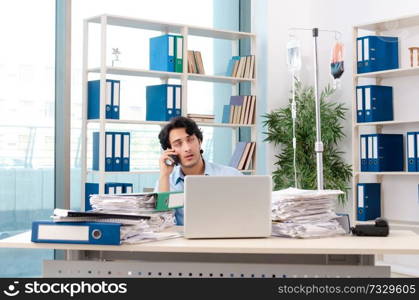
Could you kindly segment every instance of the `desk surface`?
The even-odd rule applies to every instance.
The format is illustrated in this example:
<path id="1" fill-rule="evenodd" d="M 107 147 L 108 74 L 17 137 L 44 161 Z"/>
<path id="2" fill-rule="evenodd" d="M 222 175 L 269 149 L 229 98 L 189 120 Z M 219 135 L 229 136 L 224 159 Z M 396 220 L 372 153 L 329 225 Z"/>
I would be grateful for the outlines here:
<path id="1" fill-rule="evenodd" d="M 419 236 L 410 231 L 398 230 L 392 230 L 388 237 L 369 237 L 341 236 L 329 238 L 313 239 L 296 239 L 275 237 L 256 239 L 211 239 L 189 240 L 181 238 L 131 245 L 110 246 L 98 245 L 68 244 L 34 243 L 30 242 L 30 231 L 26 232 L 1 240 L 0 241 L 0 248 L 54 249 L 61 250 L 82 250 L 105 251 L 148 252 L 202 253 L 236 253 L 259 254 L 419 254 Z"/>

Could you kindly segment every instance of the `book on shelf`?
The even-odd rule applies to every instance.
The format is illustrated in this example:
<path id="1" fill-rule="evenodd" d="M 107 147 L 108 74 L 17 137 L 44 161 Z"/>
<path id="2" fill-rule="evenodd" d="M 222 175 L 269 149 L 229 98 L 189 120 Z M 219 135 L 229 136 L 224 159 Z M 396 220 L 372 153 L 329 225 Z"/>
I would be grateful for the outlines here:
<path id="1" fill-rule="evenodd" d="M 252 95 L 242 95 L 240 96 L 231 96 L 229 105 L 224 105 L 223 110 L 222 123 L 241 124 L 249 125 L 254 124 L 255 120 L 254 113 L 255 115 L 256 100 L 256 96 Z"/>
<path id="2" fill-rule="evenodd" d="M 254 75 L 255 73 L 255 56 L 253 55 L 249 55 L 247 56 L 234 56 L 229 60 L 226 73 L 227 76 L 243 78 L 247 78 L 251 79 L 255 77 Z"/>
<path id="3" fill-rule="evenodd" d="M 240 142 L 238 143 L 237 143 L 236 147 L 229 164 L 230 166 L 238 169 L 239 170 L 249 170 L 254 155 L 256 143 L 254 142 Z"/>
<path id="4" fill-rule="evenodd" d="M 188 50 L 188 71 L 189 73 L 200 74 L 205 74 L 204 66 L 203 63 L 202 56 L 200 51 Z"/>
<path id="5" fill-rule="evenodd" d="M 196 122 L 211 123 L 215 121 L 215 117 L 214 115 L 204 114 L 187 114 L 187 117 L 195 121 Z"/>

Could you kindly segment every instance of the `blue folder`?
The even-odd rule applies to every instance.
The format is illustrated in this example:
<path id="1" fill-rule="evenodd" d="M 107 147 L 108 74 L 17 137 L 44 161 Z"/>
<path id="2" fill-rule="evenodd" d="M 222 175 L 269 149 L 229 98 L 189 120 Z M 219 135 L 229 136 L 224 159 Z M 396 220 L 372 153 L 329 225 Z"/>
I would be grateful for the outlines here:
<path id="1" fill-rule="evenodd" d="M 89 222 L 64 222 L 42 221 L 32 221 L 32 230 L 31 241 L 38 243 L 59 243 L 82 244 L 114 245 L 120 245 L 120 233 L 121 223 Z"/>
<path id="2" fill-rule="evenodd" d="M 362 87 L 358 86 L 356 88 L 356 95 L 357 113 L 357 122 L 360 123 L 365 122 L 365 103 L 364 90 Z"/>
<path id="3" fill-rule="evenodd" d="M 373 142 L 372 145 L 373 146 L 368 148 L 371 149 L 372 148 L 372 153 L 368 155 L 372 162 L 372 167 L 368 171 L 376 172 L 393 171 L 403 171 L 404 169 L 403 134 L 373 134 L 368 136 L 371 137 Z"/>
<path id="4" fill-rule="evenodd" d="M 150 38 L 150 53 L 149 57 L 150 61 L 150 70 L 164 71 L 171 72 L 175 72 L 175 35 L 166 34 L 161 36 Z"/>
<path id="5" fill-rule="evenodd" d="M 177 88 L 180 88 L 178 94 L 181 94 L 181 85 L 165 84 L 160 85 L 146 86 L 146 121 L 168 121 L 172 118 L 176 116 L 181 114 L 181 109 L 176 113 L 176 94 Z M 178 107 L 182 104 L 178 103 Z"/>
<path id="6" fill-rule="evenodd" d="M 406 146 L 407 150 L 407 164 L 408 172 L 415 172 L 418 170 L 417 167 L 417 150 L 418 152 L 417 145 L 417 132 L 407 132 Z"/>
<path id="7" fill-rule="evenodd" d="M 364 221 L 373 220 L 381 216 L 381 183 L 357 183 L 357 221 Z"/>
<path id="8" fill-rule="evenodd" d="M 130 171 L 130 132 L 121 132 L 122 136 L 122 162 L 121 171 Z"/>
<path id="9" fill-rule="evenodd" d="M 106 79 L 106 84 L 105 91 L 106 89 L 105 106 L 105 119 L 119 119 L 119 110 L 120 80 L 114 80 Z M 100 80 L 88 81 L 88 112 L 87 119 L 100 119 L 100 109 L 99 111 L 100 103 Z"/>
<path id="10" fill-rule="evenodd" d="M 368 171 L 368 135 L 361 135 L 360 140 L 360 154 L 361 168 L 361 172 L 365 172 Z"/>
<path id="11" fill-rule="evenodd" d="M 121 133 L 119 132 L 112 132 L 113 140 L 113 148 L 114 148 L 113 152 L 113 156 L 112 163 L 113 161 L 112 167 L 112 171 L 122 171 L 122 148 L 123 138 Z"/>
<path id="12" fill-rule="evenodd" d="M 114 144 L 113 133 L 111 132 L 105 132 L 105 171 L 113 171 L 114 159 Z M 92 169 L 96 171 L 100 170 L 99 169 L 99 163 L 100 143 L 100 139 L 99 132 L 93 132 L 93 158 L 92 163 L 93 161 Z"/>
<path id="13" fill-rule="evenodd" d="M 362 118 L 358 118 L 358 122 L 368 122 L 390 121 L 393 120 L 393 89 L 391 86 L 369 85 L 363 86 L 357 86 L 357 95 L 360 95 L 359 89 L 362 89 L 362 103 L 363 113 L 360 115 L 363 116 L 363 121 Z M 357 102 L 358 117 L 360 116 L 359 111 L 360 106 Z"/>
<path id="14" fill-rule="evenodd" d="M 398 49 L 399 45 L 397 37 L 373 36 L 367 36 L 363 37 L 357 38 L 357 55 L 358 59 L 357 70 L 358 73 L 363 73 L 380 71 L 399 68 L 399 60 Z"/>

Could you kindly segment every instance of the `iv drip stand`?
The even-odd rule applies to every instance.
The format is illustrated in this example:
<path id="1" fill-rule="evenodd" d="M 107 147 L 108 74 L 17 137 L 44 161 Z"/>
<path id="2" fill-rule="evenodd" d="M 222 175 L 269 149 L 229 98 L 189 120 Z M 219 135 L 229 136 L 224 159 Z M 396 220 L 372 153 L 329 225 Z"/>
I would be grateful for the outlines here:
<path id="1" fill-rule="evenodd" d="M 318 93 L 318 49 L 317 40 L 319 32 L 318 28 L 313 28 L 312 31 L 313 38 L 314 62 L 314 76 L 315 90 L 314 88 L 315 96 L 316 122 L 316 138 L 315 149 L 316 155 L 317 177 L 317 190 L 324 190 L 323 171 L 323 144 L 321 138 L 321 126 L 320 101 Z M 291 28 L 288 30 L 309 30 L 311 29 L 299 28 Z M 337 34 L 341 33 L 337 31 L 327 30 L 320 30 L 320 31 L 331 32 Z"/>

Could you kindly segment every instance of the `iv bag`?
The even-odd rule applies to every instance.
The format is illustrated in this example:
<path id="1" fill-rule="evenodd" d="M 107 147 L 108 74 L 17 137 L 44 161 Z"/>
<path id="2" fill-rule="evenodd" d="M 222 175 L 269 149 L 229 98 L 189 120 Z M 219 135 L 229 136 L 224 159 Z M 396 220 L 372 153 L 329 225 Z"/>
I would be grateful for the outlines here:
<path id="1" fill-rule="evenodd" d="M 344 71 L 343 50 L 344 47 L 342 43 L 336 41 L 332 49 L 331 62 L 331 74 L 333 78 L 333 87 L 336 89 L 340 88 L 340 78 L 342 75 Z"/>
<path id="2" fill-rule="evenodd" d="M 301 50 L 300 41 L 299 41 L 293 37 L 291 37 L 287 44 L 287 60 L 288 70 L 292 73 L 294 73 L 298 72 L 301 68 Z"/>

